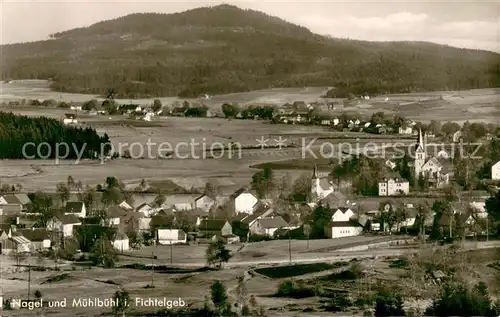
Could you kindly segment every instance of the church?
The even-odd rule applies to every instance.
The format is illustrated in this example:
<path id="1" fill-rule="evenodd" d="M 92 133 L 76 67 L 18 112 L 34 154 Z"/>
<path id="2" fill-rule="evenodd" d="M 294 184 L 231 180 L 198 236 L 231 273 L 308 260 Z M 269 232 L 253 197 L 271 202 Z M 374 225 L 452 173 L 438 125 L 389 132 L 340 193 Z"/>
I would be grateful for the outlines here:
<path id="1" fill-rule="evenodd" d="M 311 186 L 310 193 L 311 203 L 314 205 L 321 202 L 332 207 L 344 206 L 348 202 L 345 197 L 339 190 L 339 184 L 334 183 L 333 179 L 328 176 L 323 176 L 319 175 L 317 167 L 315 165 L 311 179 Z"/>
<path id="2" fill-rule="evenodd" d="M 413 163 L 414 170 L 415 180 L 418 180 L 421 176 L 425 178 L 435 187 L 442 187 L 448 185 L 451 173 L 445 170 L 443 165 L 438 158 L 434 157 L 429 157 L 427 150 L 427 135 L 424 135 L 420 129 L 418 135 L 418 140 L 415 148 L 414 165 Z"/>

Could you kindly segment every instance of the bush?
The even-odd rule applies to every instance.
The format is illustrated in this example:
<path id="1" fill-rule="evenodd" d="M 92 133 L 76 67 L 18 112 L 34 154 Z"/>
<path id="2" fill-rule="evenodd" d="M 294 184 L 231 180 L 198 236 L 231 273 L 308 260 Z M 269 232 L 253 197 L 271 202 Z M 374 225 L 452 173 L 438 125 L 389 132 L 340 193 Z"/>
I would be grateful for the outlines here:
<path id="1" fill-rule="evenodd" d="M 304 298 L 312 297 L 316 295 L 316 292 L 311 288 L 304 285 L 298 284 L 290 280 L 287 280 L 280 284 L 277 291 L 276 296 L 281 297 L 289 297 L 297 299 Z"/>

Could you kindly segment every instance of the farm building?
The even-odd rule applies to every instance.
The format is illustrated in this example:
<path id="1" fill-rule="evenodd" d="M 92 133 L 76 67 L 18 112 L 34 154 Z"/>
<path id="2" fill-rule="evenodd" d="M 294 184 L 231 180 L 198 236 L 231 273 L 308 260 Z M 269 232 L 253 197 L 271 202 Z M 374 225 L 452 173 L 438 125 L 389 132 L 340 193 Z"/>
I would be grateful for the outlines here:
<path id="1" fill-rule="evenodd" d="M 22 253 L 26 252 L 30 252 L 30 248 L 31 244 L 30 241 L 21 235 L 14 235 L 13 233 L 12 237 L 10 237 L 6 239 L 1 241 L 2 242 L 1 247 L 1 254 L 10 254 L 13 252 Z"/>
<path id="2" fill-rule="evenodd" d="M 18 193 L 16 194 L 7 194 L 0 197 L 0 205 L 4 215 L 7 214 L 12 214 L 27 210 L 28 207 L 31 203 L 31 201 L 27 195 L 22 193 Z"/>
<path id="3" fill-rule="evenodd" d="M 175 244 L 186 243 L 187 241 L 187 236 L 185 232 L 181 229 L 158 229 L 157 232 L 157 243 L 161 245 L 166 245 Z"/>
<path id="4" fill-rule="evenodd" d="M 42 229 L 37 229 L 33 228 L 31 229 L 18 229 L 16 233 L 18 233 L 30 241 L 32 249 L 37 251 L 46 249 L 50 248 L 51 244 L 51 241 L 49 237 L 49 232 L 46 231 L 48 230 Z"/>
<path id="5" fill-rule="evenodd" d="M 213 220 L 206 220 L 201 221 L 199 228 L 199 235 L 202 240 L 207 240 L 214 241 L 219 239 L 227 243 L 233 243 L 239 241 L 239 237 L 235 236 L 233 232 L 231 224 L 226 220 L 215 219 Z"/>
<path id="6" fill-rule="evenodd" d="M 337 238 L 355 236 L 361 235 L 363 231 L 363 227 L 356 221 L 331 221 L 325 228 L 325 235 L 330 238 Z"/>
<path id="7" fill-rule="evenodd" d="M 257 197 L 246 189 L 242 188 L 232 194 L 230 198 L 231 203 L 234 207 L 235 214 L 243 213 L 252 214 L 255 206 L 259 201 Z"/>
<path id="8" fill-rule="evenodd" d="M 143 203 L 136 208 L 136 212 L 142 213 L 145 217 L 151 217 L 151 216 L 155 211 L 149 204 L 145 203 Z"/>
<path id="9" fill-rule="evenodd" d="M 278 216 L 279 217 L 264 218 L 256 219 L 249 228 L 250 232 L 255 235 L 266 235 L 272 237 L 276 231 L 276 230 L 289 227 L 287 223 L 282 217 Z"/>

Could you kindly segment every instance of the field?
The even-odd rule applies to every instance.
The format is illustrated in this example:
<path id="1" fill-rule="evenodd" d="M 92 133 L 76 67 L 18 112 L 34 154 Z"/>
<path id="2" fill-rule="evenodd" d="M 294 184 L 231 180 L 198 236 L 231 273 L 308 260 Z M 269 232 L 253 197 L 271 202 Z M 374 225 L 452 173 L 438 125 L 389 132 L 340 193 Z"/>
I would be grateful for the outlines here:
<path id="1" fill-rule="evenodd" d="M 93 185 L 102 182 L 107 175 L 114 175 L 127 184 L 135 184 L 144 178 L 154 181 L 170 180 L 185 188 L 202 188 L 207 180 L 216 179 L 232 188 L 247 185 L 255 170 L 252 166 L 271 162 L 271 166 L 281 169 L 293 178 L 309 170 L 314 163 L 327 167 L 339 160 L 338 147 L 333 151 L 323 154 L 322 160 L 314 161 L 304 147 L 315 138 L 319 138 L 312 148 L 318 154 L 319 146 L 327 142 L 335 146 L 346 142 L 354 146 L 368 142 L 388 142 L 387 138 L 357 133 L 335 133 L 318 126 L 284 125 L 275 125 L 256 120 L 199 119 L 195 118 L 156 118 L 153 122 L 132 121 L 123 116 L 89 116 L 81 115 L 78 120 L 82 126 L 91 126 L 101 133 L 108 133 L 116 150 L 120 152 L 129 150 L 133 157 L 143 157 L 139 159 L 106 161 L 103 165 L 96 162 L 63 162 L 23 160 L 19 161 L 1 161 L 0 166 L 0 176 L 4 182 L 22 185 L 26 190 L 53 189 L 57 183 L 63 181 L 70 175 L 86 184 Z M 376 111 L 399 114 L 414 119 L 425 121 L 433 120 L 476 121 L 500 123 L 500 97 L 497 88 L 467 91 L 393 95 L 376 97 L 348 107 L 344 111 L 354 111 L 369 115 Z M 211 107 L 219 107 L 223 102 L 252 103 L 273 103 L 280 104 L 297 100 L 314 101 L 320 97 L 325 88 L 283 88 L 214 96 L 204 102 Z M 2 100 L 38 98 L 71 101 L 89 100 L 92 96 L 72 94 L 61 94 L 50 91 L 43 81 L 18 81 L 2 85 Z M 33 116 L 43 115 L 60 119 L 69 110 L 3 106 L 0 110 Z M 230 143 L 239 142 L 243 147 L 258 146 L 261 138 L 268 145 L 278 145 L 281 136 L 286 149 L 256 148 L 230 151 L 222 148 Z M 177 152 L 173 159 L 157 159 L 168 152 Z M 164 98 L 162 103 L 171 103 L 174 98 Z M 152 100 L 139 100 L 138 103 L 150 103 Z M 387 137 L 393 141 L 402 139 Z M 118 102 L 131 102 L 128 100 L 118 100 Z"/>
<path id="2" fill-rule="evenodd" d="M 343 261 L 320 261 L 313 265 L 295 265 L 301 272 L 293 272 L 285 265 L 278 267 L 261 266 L 256 271 L 246 266 L 231 266 L 219 271 L 183 271 L 167 273 L 145 269 L 133 269 L 117 268 L 113 269 L 68 267 L 62 271 L 31 271 L 31 291 L 40 290 L 46 301 L 67 299 L 68 308 L 45 308 L 45 316 L 97 316 L 111 309 L 92 307 L 70 307 L 72 300 L 80 298 L 110 298 L 119 287 L 123 287 L 129 291 L 132 299 L 131 311 L 145 313 L 159 310 L 159 307 L 139 307 L 135 305 L 135 298 L 165 298 L 172 300 L 180 298 L 192 307 L 201 307 L 205 296 L 209 294 L 209 286 L 216 280 L 222 281 L 226 286 L 232 301 L 238 275 L 245 275 L 247 292 L 256 297 L 258 304 L 263 306 L 274 316 L 323 316 L 326 302 L 334 293 L 350 292 L 353 297 L 368 294 L 385 285 L 396 288 L 406 297 L 405 308 L 427 305 L 430 297 L 438 291 L 438 284 L 431 282 L 425 270 L 419 263 L 431 263 L 437 268 L 448 265 L 455 265 L 475 278 L 470 282 L 480 279 L 489 285 L 494 299 L 498 296 L 493 286 L 498 272 L 487 265 L 497 259 L 497 249 L 472 251 L 456 258 L 443 249 L 434 249 L 421 252 L 414 261 L 410 255 L 402 257 L 409 260 L 400 261 L 401 257 L 373 257 L 347 263 Z M 5 296 L 15 298 L 26 296 L 28 281 L 28 273 L 3 273 L 2 282 Z M 276 296 L 279 285 L 288 279 L 290 275 L 294 275 L 293 280 L 300 283 L 300 289 L 292 289 L 288 295 Z M 23 310 L 8 312 L 7 316 L 35 316 L 40 310 L 31 311 Z M 348 312 L 330 312 L 328 316 L 345 316 Z M 252 271 L 267 272 L 274 278 L 268 278 Z M 354 271 L 353 262 L 359 263 L 359 272 Z M 182 256 L 178 249 L 174 246 L 175 256 Z M 168 265 L 164 260 L 159 259 L 157 264 Z M 410 263 L 408 267 L 393 264 Z M 145 287 L 149 284 L 154 284 L 154 288 Z M 10 259 L 2 259 L 6 264 Z M 357 315 L 361 315 L 358 307 Z"/>

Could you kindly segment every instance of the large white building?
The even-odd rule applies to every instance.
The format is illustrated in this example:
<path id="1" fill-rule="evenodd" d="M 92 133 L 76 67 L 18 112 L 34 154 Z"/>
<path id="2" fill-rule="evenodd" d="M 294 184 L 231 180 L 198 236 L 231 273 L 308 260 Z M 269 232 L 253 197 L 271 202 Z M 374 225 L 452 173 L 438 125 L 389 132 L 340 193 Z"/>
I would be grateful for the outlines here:
<path id="1" fill-rule="evenodd" d="M 406 179 L 400 178 L 384 178 L 379 181 L 378 186 L 379 196 L 388 196 L 405 195 L 409 193 L 410 189 L 409 183 Z"/>

